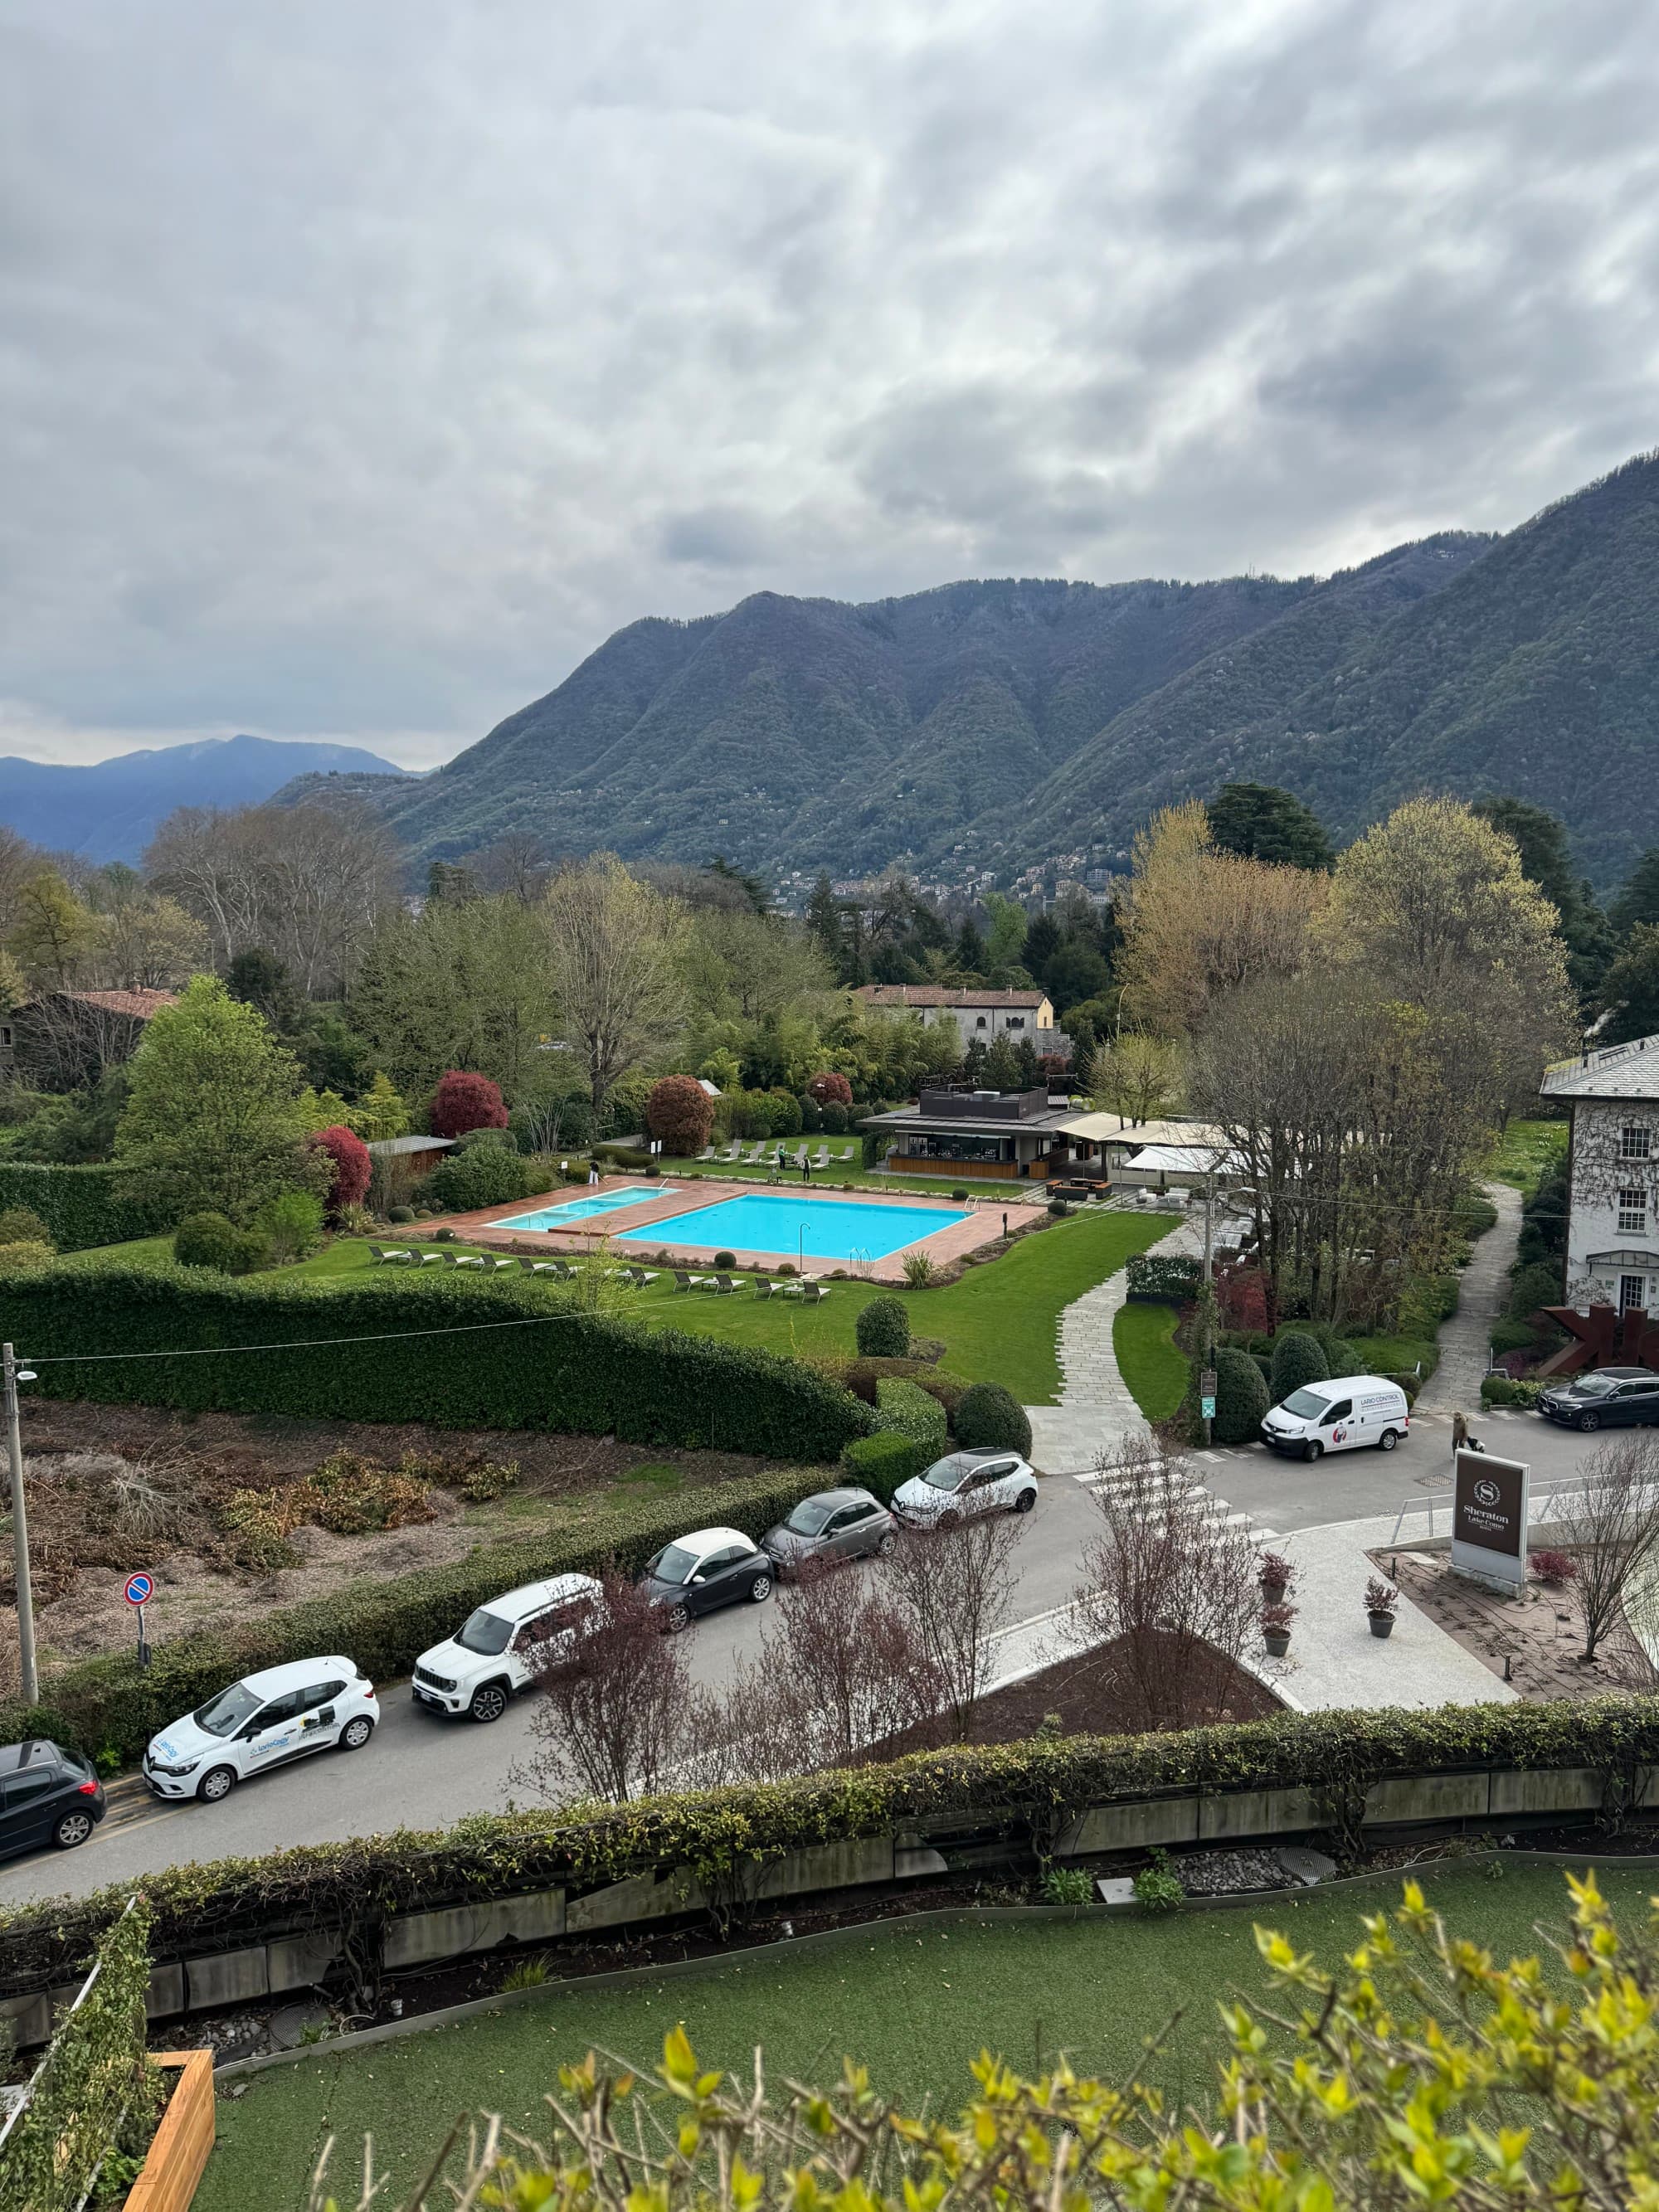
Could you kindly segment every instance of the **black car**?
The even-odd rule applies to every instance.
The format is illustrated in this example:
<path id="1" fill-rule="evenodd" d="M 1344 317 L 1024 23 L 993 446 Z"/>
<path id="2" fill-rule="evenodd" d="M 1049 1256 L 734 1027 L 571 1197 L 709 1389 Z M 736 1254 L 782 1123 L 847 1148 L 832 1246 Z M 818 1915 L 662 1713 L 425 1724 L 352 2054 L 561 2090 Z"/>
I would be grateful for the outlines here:
<path id="1" fill-rule="evenodd" d="M 1659 1372 L 1645 1368 L 1614 1367 L 1577 1376 L 1545 1391 L 1539 1399 L 1539 1411 L 1551 1420 L 1588 1432 L 1610 1426 L 1659 1422 Z"/>
<path id="2" fill-rule="evenodd" d="M 684 1629 L 693 1617 L 739 1601 L 763 1602 L 771 1595 L 775 1568 L 767 1554 L 738 1530 L 716 1527 L 687 1534 L 663 1549 L 648 1562 L 641 1580 L 651 1603 L 662 1610 L 665 1627 L 672 1633 Z"/>
<path id="3" fill-rule="evenodd" d="M 52 1844 L 64 1850 L 86 1843 L 106 1814 L 104 1787 L 90 1766 L 77 1754 L 41 1739 L 0 1747 L 0 1857 Z"/>

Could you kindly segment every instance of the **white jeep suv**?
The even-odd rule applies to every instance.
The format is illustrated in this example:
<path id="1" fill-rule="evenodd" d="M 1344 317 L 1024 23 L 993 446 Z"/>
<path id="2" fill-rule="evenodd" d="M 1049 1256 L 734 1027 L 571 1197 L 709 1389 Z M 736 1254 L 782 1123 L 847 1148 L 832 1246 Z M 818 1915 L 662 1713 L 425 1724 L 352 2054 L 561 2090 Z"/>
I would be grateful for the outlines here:
<path id="1" fill-rule="evenodd" d="M 601 1586 L 592 1577 L 568 1573 L 510 1591 L 474 1611 L 458 1634 L 423 1652 L 415 1666 L 411 1687 L 415 1701 L 426 1706 L 488 1724 L 501 1717 L 511 1695 L 531 1680 L 539 1658 L 568 1644 L 583 1618 L 601 1598 Z"/>

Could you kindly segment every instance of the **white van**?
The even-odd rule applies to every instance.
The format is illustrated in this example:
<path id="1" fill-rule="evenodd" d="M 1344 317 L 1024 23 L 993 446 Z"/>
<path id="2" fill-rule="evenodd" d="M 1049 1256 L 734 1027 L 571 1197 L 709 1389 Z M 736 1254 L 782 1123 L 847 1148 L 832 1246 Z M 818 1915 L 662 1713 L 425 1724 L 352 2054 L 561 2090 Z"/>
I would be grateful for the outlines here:
<path id="1" fill-rule="evenodd" d="M 1409 1434 L 1409 1412 L 1405 1393 L 1398 1385 L 1379 1376 L 1360 1375 L 1323 1380 L 1302 1387 L 1269 1413 L 1261 1427 L 1262 1440 L 1277 1451 L 1293 1453 L 1308 1461 L 1316 1461 L 1324 1452 L 1372 1446 L 1390 1451 Z"/>

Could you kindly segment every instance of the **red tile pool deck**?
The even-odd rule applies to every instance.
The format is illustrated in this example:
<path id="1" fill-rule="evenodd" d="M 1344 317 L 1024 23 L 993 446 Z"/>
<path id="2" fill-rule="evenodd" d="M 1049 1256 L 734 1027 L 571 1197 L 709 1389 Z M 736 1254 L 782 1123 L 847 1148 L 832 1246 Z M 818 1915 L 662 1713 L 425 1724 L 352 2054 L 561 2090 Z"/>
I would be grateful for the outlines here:
<path id="1" fill-rule="evenodd" d="M 673 1219 L 726 1200 L 754 1194 L 772 1186 L 696 1177 L 675 1186 L 670 1174 L 668 1190 L 628 1176 L 606 1177 L 596 1187 L 568 1186 L 504 1206 L 446 1216 L 404 1232 L 417 1241 L 429 1240 L 438 1227 L 450 1228 L 466 1243 L 514 1251 L 574 1255 L 605 1243 L 623 1230 L 663 1231 L 659 1240 L 623 1247 L 623 1255 L 634 1263 L 649 1265 L 664 1250 L 672 1263 L 708 1272 L 708 1248 L 677 1245 L 671 1233 Z M 969 1216 L 925 1237 L 925 1249 L 942 1267 L 1000 1237 L 1005 1218 L 1011 1231 L 1042 1218 L 1042 1206 L 972 1198 L 966 1202 Z M 638 1205 L 617 1207 L 551 1231 L 507 1228 L 505 1223 L 526 1213 L 599 1193 L 638 1192 Z M 846 1194 L 786 1176 L 778 1187 L 819 1203 L 927 1208 L 933 1201 L 914 1194 L 859 1188 Z M 902 1283 L 904 1254 L 913 1244 L 872 1263 L 810 1261 L 804 1273 L 808 1280 L 836 1271 L 866 1279 Z M 773 1270 L 797 1267 L 796 1254 L 745 1250 L 738 1255 L 743 1263 Z M 964 1204 L 939 1199 L 940 1213 L 961 1214 Z"/>

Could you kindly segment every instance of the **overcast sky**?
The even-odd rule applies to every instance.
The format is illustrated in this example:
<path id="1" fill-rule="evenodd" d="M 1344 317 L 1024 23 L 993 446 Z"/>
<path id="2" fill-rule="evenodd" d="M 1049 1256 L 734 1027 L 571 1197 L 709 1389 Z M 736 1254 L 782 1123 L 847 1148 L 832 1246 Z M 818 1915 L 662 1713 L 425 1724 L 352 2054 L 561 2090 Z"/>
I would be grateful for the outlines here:
<path id="1" fill-rule="evenodd" d="M 70 760 L 232 730 L 349 738 L 419 766 L 469 744 L 632 617 L 720 609 L 757 588 L 866 598 L 987 574 L 1094 579 L 1326 570 L 1438 526 L 1503 527 L 1652 443 L 1659 290 L 1659 47 L 1651 0 L 0 0 L 0 750 Z"/>

